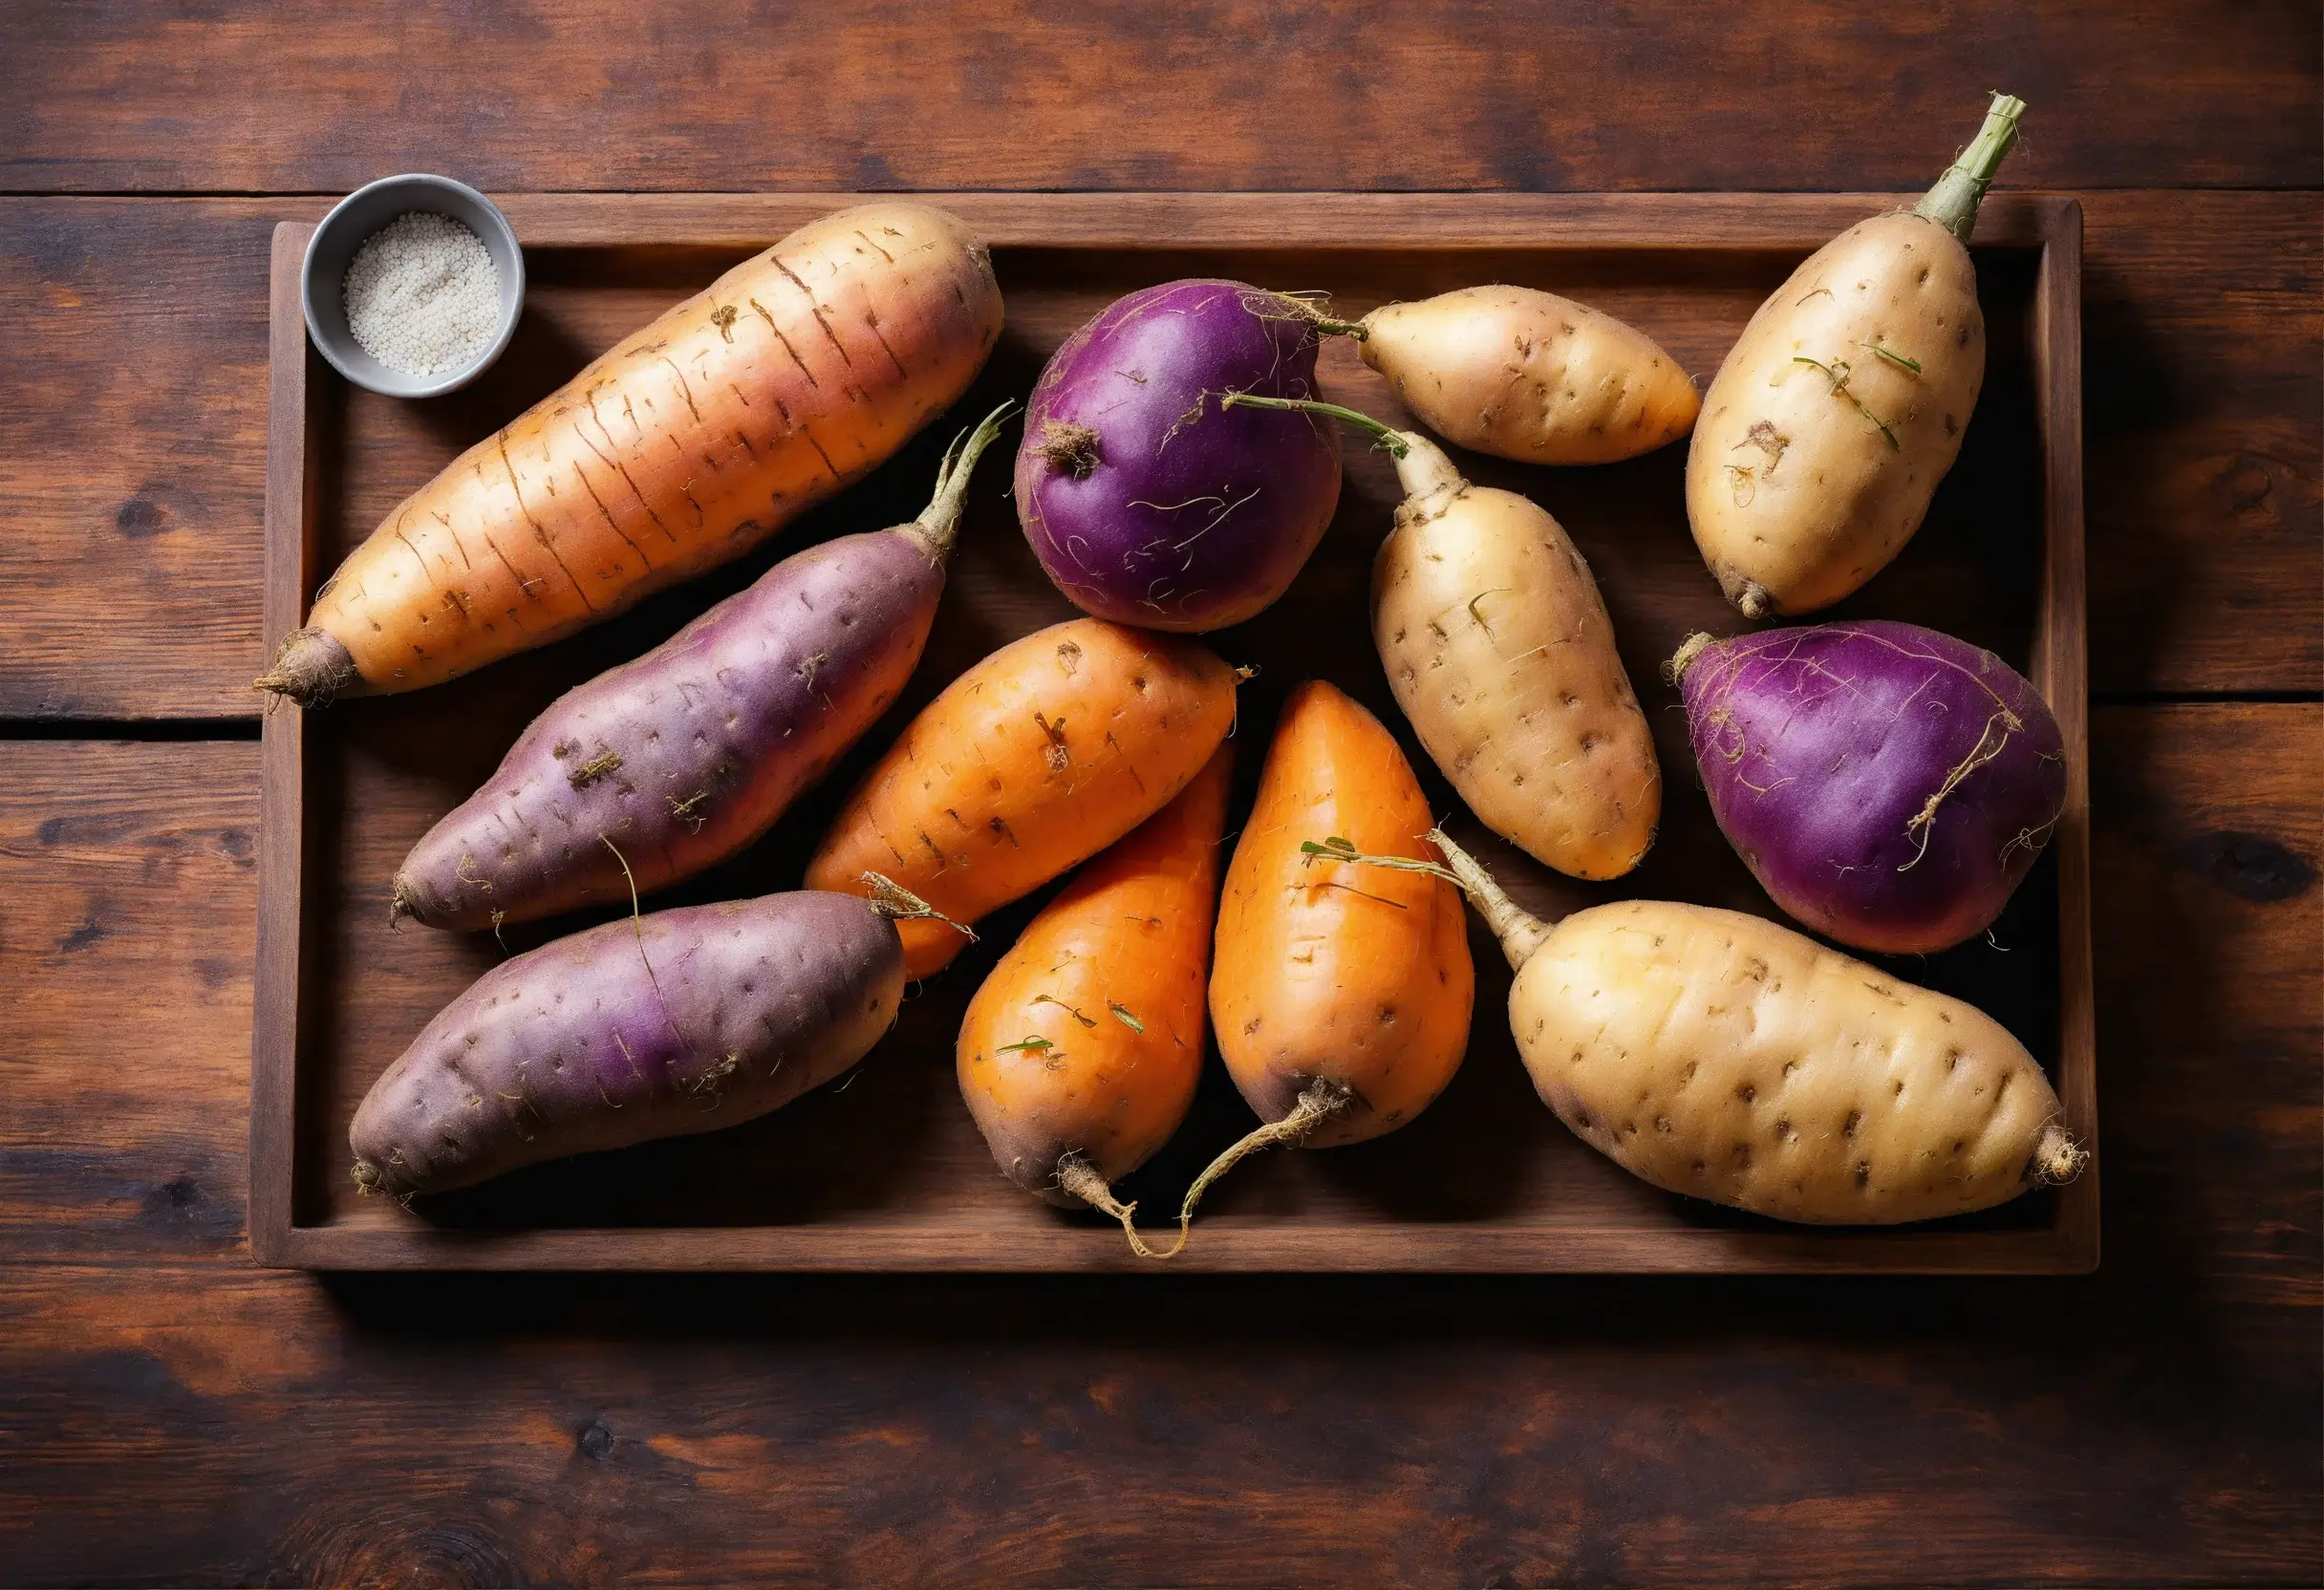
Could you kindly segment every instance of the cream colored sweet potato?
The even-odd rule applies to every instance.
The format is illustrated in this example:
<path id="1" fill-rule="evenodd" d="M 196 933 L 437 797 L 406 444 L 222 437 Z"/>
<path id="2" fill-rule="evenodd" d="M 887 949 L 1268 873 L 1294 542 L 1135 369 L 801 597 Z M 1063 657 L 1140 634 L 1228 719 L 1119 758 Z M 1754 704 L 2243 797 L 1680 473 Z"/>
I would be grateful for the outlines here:
<path id="1" fill-rule="evenodd" d="M 1461 446 L 1523 462 L 1585 465 L 1619 461 L 1659 448 L 1688 434 L 1701 404 L 1691 378 L 1651 337 L 1611 315 L 1549 292 L 1504 284 L 1461 289 L 1423 300 L 1386 305 L 1363 318 L 1365 362 L 1388 377 L 1402 401 L 1433 431 Z"/>
<path id="2" fill-rule="evenodd" d="M 1373 632 L 1392 691 L 1431 755 L 1479 819 L 1540 861 L 1575 877 L 1606 880 L 1633 869 L 1653 843 L 1661 806 L 1661 780 L 1651 734 L 1617 652 L 1605 605 L 1584 560 L 1553 516 L 1521 495 L 1466 483 L 1438 449 L 1413 433 L 1401 433 L 1409 450 L 1397 465 L 1409 494 L 1373 567 Z"/>

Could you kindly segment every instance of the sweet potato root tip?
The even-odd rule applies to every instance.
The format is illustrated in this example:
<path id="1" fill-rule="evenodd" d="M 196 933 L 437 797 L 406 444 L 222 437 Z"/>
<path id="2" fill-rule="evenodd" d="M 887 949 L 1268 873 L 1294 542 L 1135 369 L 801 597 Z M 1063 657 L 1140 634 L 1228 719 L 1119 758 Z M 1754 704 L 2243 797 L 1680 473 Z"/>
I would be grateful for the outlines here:
<path id="1" fill-rule="evenodd" d="M 285 638 L 269 670 L 253 681 L 253 687 L 287 697 L 309 709 L 326 707 L 355 681 L 355 666 L 350 654 L 340 641 L 321 629 L 302 628 Z"/>
<path id="2" fill-rule="evenodd" d="M 1078 1153 L 1061 1158 L 1057 1168 L 1058 1188 L 1120 1222 L 1132 1252 L 1140 1257 L 1164 1260 L 1173 1257 L 1184 1248 L 1188 1233 L 1183 1223 L 1177 1242 L 1168 1250 L 1153 1250 L 1143 1239 L 1134 1225 L 1135 1201 L 1126 1205 L 1118 1200 L 1101 1173 Z"/>
<path id="3" fill-rule="evenodd" d="M 2076 1180 L 2089 1160 L 2089 1151 L 2076 1141 L 2060 1123 L 2053 1121 L 2045 1125 L 2035 1145 L 2026 1171 L 2026 1182 L 2036 1187 L 2059 1186 Z"/>
<path id="4" fill-rule="evenodd" d="M 1259 1126 L 1221 1152 L 1190 1186 L 1180 1211 L 1180 1237 L 1173 1255 L 1185 1246 L 1195 1208 L 1210 1186 L 1248 1155 L 1280 1144 L 1299 1145 L 1318 1127 L 1354 1103 L 1355 1095 L 1346 1085 L 1327 1079 L 1317 1079 L 1300 1094 L 1294 1109 L 1280 1120 Z"/>

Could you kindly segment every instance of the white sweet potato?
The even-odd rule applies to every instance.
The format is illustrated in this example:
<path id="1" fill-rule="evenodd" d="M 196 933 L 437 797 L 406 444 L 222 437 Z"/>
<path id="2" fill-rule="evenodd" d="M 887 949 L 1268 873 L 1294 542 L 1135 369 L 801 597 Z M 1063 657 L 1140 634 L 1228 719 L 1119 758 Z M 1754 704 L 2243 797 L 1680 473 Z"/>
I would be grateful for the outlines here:
<path id="1" fill-rule="evenodd" d="M 1983 135 L 1915 210 L 1876 216 L 1851 227 L 1810 256 L 1756 312 L 1705 395 L 1689 455 L 1686 503 L 1702 557 L 1728 596 L 1748 618 L 1813 612 L 1841 600 L 1887 566 L 1920 526 L 1938 483 L 1953 464 L 1981 388 L 1986 344 L 1973 264 L 1966 246 L 1986 183 L 2013 140 L 2021 101 L 1999 96 Z"/>
<path id="2" fill-rule="evenodd" d="M 1432 834 L 1517 969 L 1508 1009 L 1521 1056 L 1540 1096 L 1576 1134 L 1640 1178 L 1671 1191 L 1800 1223 L 1886 1225 L 1967 1213 L 2005 1202 L 2030 1187 L 2072 1178 L 2086 1157 L 2063 1128 L 2061 1104 L 2033 1056 L 1998 1023 L 1963 1001 L 1903 982 L 1780 926 L 1742 913 L 1671 902 L 1625 901 L 1579 912 L 1551 928 L 1521 911 L 1457 845 Z"/>
<path id="3" fill-rule="evenodd" d="M 1589 464 L 1622 461 L 1663 446 L 1688 434 L 1701 404 L 1691 378 L 1653 339 L 1620 319 L 1560 295 L 1523 287 L 1489 284 L 1381 307 L 1361 321 L 1364 361 L 1388 378 L 1399 398 L 1432 430 L 1464 447 L 1521 462 L 1545 464 Z"/>
<path id="4" fill-rule="evenodd" d="M 1396 433 L 1407 450 L 1397 461 L 1408 496 L 1375 561 L 1372 591 L 1374 638 L 1395 697 L 1429 752 L 1479 819 L 1540 861 L 1575 877 L 1608 880 L 1633 869 L 1653 844 L 1661 807 L 1661 774 L 1649 729 L 1620 658 L 1605 605 L 1584 559 L 1554 517 L 1523 496 L 1467 483 L 1441 451 L 1414 433 Z"/>

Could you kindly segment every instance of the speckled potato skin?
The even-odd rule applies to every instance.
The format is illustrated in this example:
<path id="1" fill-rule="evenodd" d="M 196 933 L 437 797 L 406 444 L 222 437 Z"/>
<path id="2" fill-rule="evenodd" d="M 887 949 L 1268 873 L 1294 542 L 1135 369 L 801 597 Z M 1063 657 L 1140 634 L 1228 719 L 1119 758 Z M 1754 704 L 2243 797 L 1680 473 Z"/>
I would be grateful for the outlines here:
<path id="1" fill-rule="evenodd" d="M 642 892 L 699 872 L 752 844 L 894 700 L 919 659 L 946 580 L 942 566 L 907 528 L 840 538 L 782 562 L 748 589 L 708 610 L 657 649 L 569 691 L 530 724 L 485 784 L 420 839 L 394 879 L 395 910 L 437 928 L 474 929 L 630 897 L 623 861 Z"/>
<path id="2" fill-rule="evenodd" d="M 1614 317 L 1559 295 L 1517 286 L 1492 285 L 1453 290 L 1428 299 L 1384 306 L 1364 318 L 1363 359 L 1388 378 L 1400 400 L 1436 433 L 1464 447 L 1515 461 L 1545 464 L 1589 464 L 1621 461 L 1664 446 L 1688 433 L 1701 405 L 1692 379 L 1652 338 Z"/>
<path id="3" fill-rule="evenodd" d="M 851 1067 L 892 1025 L 903 990 L 903 955 L 894 926 L 861 900 L 828 893 L 795 892 L 626 918 L 549 944 L 493 968 L 438 1015 L 365 1095 L 349 1130 L 360 1184 L 390 1194 L 438 1192 L 473 1184 L 538 1161 L 732 1126 L 770 1111 Z"/>
<path id="4" fill-rule="evenodd" d="M 1709 388 L 1689 453 L 1687 488 L 1689 519 L 1701 553 L 1729 597 L 1752 618 L 1814 612 L 1843 599 L 1886 566 L 1919 527 L 1936 486 L 1954 462 L 1981 387 L 1987 345 L 1971 258 L 1947 228 L 1912 213 L 1895 213 L 1861 222 L 1812 255 L 1757 312 Z M 1795 361 L 1803 356 L 1845 375 L 1846 391 L 1836 393 L 1827 371 Z M 1874 343 L 1921 365 L 1918 374 L 1872 351 Z M 1875 418 L 1896 438 L 1892 449 Z"/>
<path id="5" fill-rule="evenodd" d="M 1303 1090 L 1321 1078 L 1347 1086 L 1354 1103 L 1309 1131 L 1301 1146 L 1314 1149 L 1365 1141 L 1404 1126 L 1443 1091 L 1465 1056 L 1474 982 L 1461 898 L 1452 884 L 1426 874 L 1302 855 L 1300 842 L 1345 836 L 1363 853 L 1431 859 L 1422 836 L 1433 826 L 1424 794 L 1392 737 L 1365 708 L 1326 682 L 1296 686 L 1284 707 L 1252 812 L 1243 826 L 1224 880 L 1210 996 L 1212 1022 L 1225 1066 L 1247 1103 L 1266 1122 L 1290 1115 Z M 1342 791 L 1376 792 L 1373 800 L 1349 799 Z"/>
<path id="6" fill-rule="evenodd" d="M 1551 515 L 1520 495 L 1463 483 L 1458 491 L 1408 499 L 1374 562 L 1373 634 L 1391 689 L 1425 747 L 1479 820 L 1541 862 L 1574 877 L 1607 880 L 1631 870 L 1653 843 L 1660 813 L 1661 780 L 1650 731 L 1618 655 L 1604 602 L 1582 555 Z"/>
<path id="7" fill-rule="evenodd" d="M 1583 1140 L 1654 1186 L 1795 1222 L 1890 1225 L 1990 1208 L 2018 1195 L 2043 1127 L 2060 1114 L 2060 1103 L 2034 1060 L 2001 1025 L 1965 1002 L 1902 982 L 1779 926 L 1741 913 L 1669 902 L 1627 901 L 1590 909 L 1561 920 L 1519 971 L 1510 994 L 1511 1022 L 1525 1064 L 1543 1101 Z"/>

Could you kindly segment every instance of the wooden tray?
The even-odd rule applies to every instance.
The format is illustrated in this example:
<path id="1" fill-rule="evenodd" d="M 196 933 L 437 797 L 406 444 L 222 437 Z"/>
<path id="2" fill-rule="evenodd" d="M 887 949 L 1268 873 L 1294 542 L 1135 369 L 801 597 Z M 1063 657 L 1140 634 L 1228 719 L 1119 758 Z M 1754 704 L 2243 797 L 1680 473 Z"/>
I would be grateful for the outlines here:
<path id="1" fill-rule="evenodd" d="M 267 715 L 252 1095 L 251 1251 L 261 1264 L 306 1268 L 1065 1270 L 1138 1268 L 1111 1222 L 1048 1210 L 1001 1179 L 957 1096 L 951 1046 L 964 1002 L 1039 899 L 994 917 L 981 943 L 908 1002 L 898 1027 L 847 1081 L 735 1129 L 537 1168 L 411 1211 L 355 1193 L 344 1134 L 356 1100 L 430 1015 L 503 954 L 493 938 L 388 930 L 386 882 L 410 843 L 481 782 L 523 725 L 564 688 L 652 646 L 694 613 L 816 538 L 903 521 L 924 502 L 944 440 L 1004 395 L 1022 396 L 1056 343 L 1112 296 L 1173 276 L 1222 273 L 1286 290 L 1329 290 L 1343 313 L 1474 282 L 1515 281 L 1566 291 L 1638 323 L 1706 382 L 1754 308 L 1815 246 L 1900 196 L 994 195 L 936 195 L 993 243 L 1009 328 L 975 392 L 876 475 L 751 557 L 583 635 L 433 692 Z M 2098 1178 L 1941 1225 L 1887 1230 L 1795 1229 L 1667 1194 L 1632 1179 L 1572 1137 L 1532 1095 L 1503 1020 L 1509 973 L 1481 931 L 1472 1052 L 1448 1092 L 1410 1127 L 1366 1146 L 1254 1159 L 1216 1190 L 1178 1270 L 2079 1272 L 2098 1261 Z M 2097 1125 L 2089 940 L 2079 345 L 2080 208 L 2067 198 L 1999 194 L 1987 202 L 1976 243 L 1991 350 L 1983 398 L 1960 460 L 1908 552 L 1836 614 L 1913 619 L 1989 645 L 2030 674 L 2058 715 L 2072 765 L 2069 805 L 2047 854 L 1990 939 L 1894 970 L 1991 1010 L 2051 1068 L 2074 1131 L 2093 1141 Z M 285 223 L 274 233 L 265 631 L 269 649 L 299 621 L 312 588 L 402 495 L 635 326 L 796 226 L 861 196 L 512 196 L 505 204 L 528 251 L 527 317 L 501 363 L 466 393 L 412 406 L 352 390 L 310 355 L 299 314 L 298 270 L 310 226 Z M 1571 883 L 1487 841 L 1405 732 L 1437 808 L 1534 910 L 1552 915 L 1619 895 L 1667 896 L 1777 914 L 1717 833 L 1692 775 L 1681 714 L 1656 670 L 1689 632 L 1739 627 L 1699 562 L 1683 516 L 1683 445 L 1616 467 L 1549 471 L 1464 457 L 1472 478 L 1525 491 L 1558 514 L 1595 569 L 1656 733 L 1668 788 L 1663 835 L 1645 867 L 1613 887 Z M 1005 458 L 979 475 L 951 586 L 920 672 L 894 715 L 751 853 L 650 904 L 672 905 L 791 888 L 830 810 L 909 714 L 980 655 L 1072 612 L 1043 579 L 1014 522 Z M 1398 496 L 1386 460 L 1352 441 L 1339 519 L 1294 590 L 1263 618 L 1211 638 L 1223 656 L 1259 669 L 1242 698 L 1237 810 L 1246 808 L 1280 698 L 1302 677 L 1328 676 L 1403 731 L 1366 634 L 1367 569 Z M 1215 1062 L 1179 1137 L 1123 1188 L 1158 1215 L 1251 1117 Z M 1345 341 L 1326 339 L 1324 395 L 1409 423 Z M 549 936 L 539 927 L 506 935 L 512 950 Z"/>

